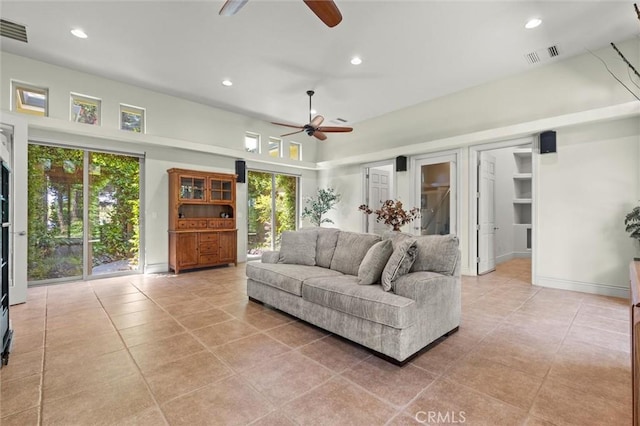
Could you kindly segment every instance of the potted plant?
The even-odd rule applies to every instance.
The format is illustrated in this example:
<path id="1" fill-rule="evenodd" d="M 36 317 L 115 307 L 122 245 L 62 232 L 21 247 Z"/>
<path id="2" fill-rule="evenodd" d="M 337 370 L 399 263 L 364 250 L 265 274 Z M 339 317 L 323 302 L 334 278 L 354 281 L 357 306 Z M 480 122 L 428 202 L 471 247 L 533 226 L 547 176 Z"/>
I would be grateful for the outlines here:
<path id="1" fill-rule="evenodd" d="M 334 223 L 332 220 L 323 216 L 333 208 L 340 201 L 341 195 L 337 193 L 333 188 L 328 188 L 326 189 L 318 189 L 316 197 L 306 197 L 304 202 L 308 205 L 304 207 L 301 215 L 303 219 L 306 218 L 314 225 L 320 227 L 324 223 Z"/>
<path id="2" fill-rule="evenodd" d="M 386 200 L 378 210 L 372 210 L 366 205 L 360 205 L 358 209 L 365 214 L 376 214 L 376 221 L 392 227 L 393 231 L 400 231 L 401 227 L 411 222 L 419 217 L 419 209 L 415 207 L 409 210 L 405 210 L 401 201 L 397 200 Z"/>
<path id="3" fill-rule="evenodd" d="M 634 209 L 625 216 L 625 230 L 630 233 L 630 237 L 640 242 L 640 206 L 636 206 Z"/>

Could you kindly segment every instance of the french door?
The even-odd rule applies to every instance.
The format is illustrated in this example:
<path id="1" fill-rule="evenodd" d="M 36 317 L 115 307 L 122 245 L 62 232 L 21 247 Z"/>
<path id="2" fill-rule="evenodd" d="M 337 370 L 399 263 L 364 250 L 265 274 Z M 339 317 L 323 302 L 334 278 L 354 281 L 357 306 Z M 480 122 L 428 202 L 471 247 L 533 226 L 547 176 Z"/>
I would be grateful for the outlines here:
<path id="1" fill-rule="evenodd" d="M 289 230 L 295 230 L 297 226 L 298 184 L 298 177 L 289 175 L 268 172 L 249 170 L 247 176 L 248 188 L 248 234 L 247 251 L 248 259 L 258 258 L 266 250 L 275 250 L 279 248 L 282 232 Z"/>
<path id="2" fill-rule="evenodd" d="M 416 199 L 420 200 L 421 218 L 414 228 L 421 235 L 434 235 L 457 234 L 457 154 L 430 157 L 416 160 Z"/>
<path id="3" fill-rule="evenodd" d="M 46 145 L 30 144 L 28 148 L 28 263 L 27 270 L 29 285 L 62 280 L 85 279 L 91 277 L 137 272 L 140 268 L 139 254 L 140 240 L 139 212 L 140 196 L 140 174 L 142 159 L 135 156 Z"/>

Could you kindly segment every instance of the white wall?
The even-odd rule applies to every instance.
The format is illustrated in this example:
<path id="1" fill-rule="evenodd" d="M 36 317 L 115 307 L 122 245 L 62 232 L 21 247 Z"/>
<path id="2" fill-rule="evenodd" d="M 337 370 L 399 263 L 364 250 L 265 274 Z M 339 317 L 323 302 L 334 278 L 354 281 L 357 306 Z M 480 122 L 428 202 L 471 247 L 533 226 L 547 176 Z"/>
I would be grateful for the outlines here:
<path id="1" fill-rule="evenodd" d="M 557 130 L 557 153 L 537 156 L 538 165 L 537 184 L 539 189 L 536 196 L 538 220 L 534 227 L 537 237 L 537 272 L 534 278 L 539 285 L 622 296 L 627 295 L 629 283 L 628 265 L 635 252 L 632 240 L 624 230 L 624 217 L 638 202 L 640 195 L 640 168 L 638 160 L 640 153 L 640 120 L 633 118 Z"/>

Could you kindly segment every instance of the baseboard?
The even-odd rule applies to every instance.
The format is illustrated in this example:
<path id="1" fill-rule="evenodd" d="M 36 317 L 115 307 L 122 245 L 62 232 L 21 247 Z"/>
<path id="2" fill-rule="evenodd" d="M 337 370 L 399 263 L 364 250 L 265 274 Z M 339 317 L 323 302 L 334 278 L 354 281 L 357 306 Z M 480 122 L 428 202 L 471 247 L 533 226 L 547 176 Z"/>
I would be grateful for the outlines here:
<path id="1" fill-rule="evenodd" d="M 531 251 L 527 251 L 525 252 L 513 252 L 514 258 L 531 258 Z"/>
<path id="2" fill-rule="evenodd" d="M 592 283 L 559 279 L 548 277 L 536 276 L 534 282 L 536 286 L 551 288 L 582 292 L 600 295 L 624 298 L 629 298 L 629 288 L 598 283 Z"/>
<path id="3" fill-rule="evenodd" d="M 514 258 L 514 253 L 507 253 L 507 254 L 496 256 L 495 261 L 496 264 L 500 264 L 508 261 Z"/>
<path id="4" fill-rule="evenodd" d="M 145 273 L 164 273 L 169 271 L 169 267 L 168 262 L 167 263 L 163 263 L 149 264 L 145 265 L 144 272 Z"/>

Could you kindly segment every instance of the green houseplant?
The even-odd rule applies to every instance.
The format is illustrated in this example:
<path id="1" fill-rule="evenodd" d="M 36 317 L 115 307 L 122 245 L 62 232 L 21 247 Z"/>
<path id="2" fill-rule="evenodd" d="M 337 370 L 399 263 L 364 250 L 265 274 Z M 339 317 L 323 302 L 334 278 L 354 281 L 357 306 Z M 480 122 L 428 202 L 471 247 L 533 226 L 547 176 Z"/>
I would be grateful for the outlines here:
<path id="1" fill-rule="evenodd" d="M 305 200 L 306 205 L 302 212 L 302 218 L 306 218 L 314 225 L 320 227 L 324 223 L 334 223 L 332 220 L 323 216 L 333 208 L 340 201 L 341 195 L 336 192 L 333 188 L 329 188 L 325 189 L 318 189 L 316 197 L 306 197 Z"/>
<path id="2" fill-rule="evenodd" d="M 624 221 L 625 225 L 625 230 L 630 233 L 630 237 L 640 242 L 640 206 L 636 206 L 632 211 L 627 214 Z"/>

